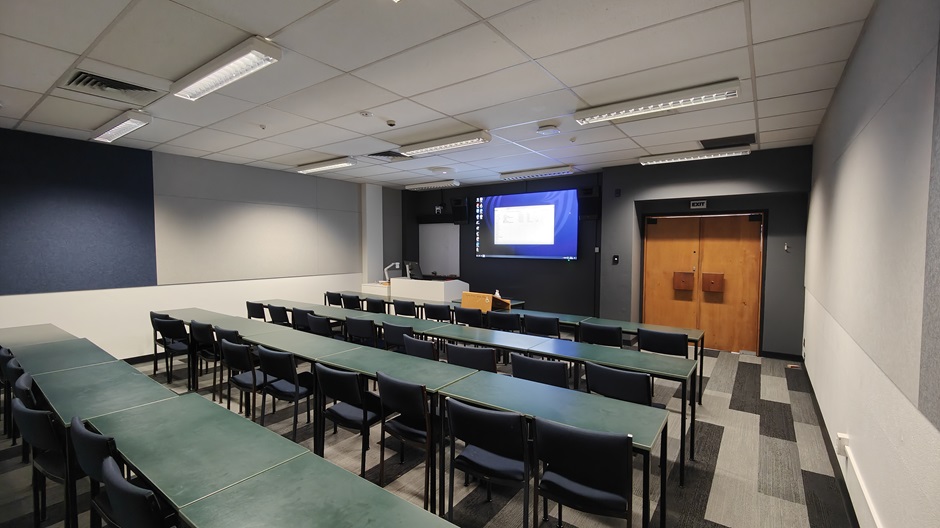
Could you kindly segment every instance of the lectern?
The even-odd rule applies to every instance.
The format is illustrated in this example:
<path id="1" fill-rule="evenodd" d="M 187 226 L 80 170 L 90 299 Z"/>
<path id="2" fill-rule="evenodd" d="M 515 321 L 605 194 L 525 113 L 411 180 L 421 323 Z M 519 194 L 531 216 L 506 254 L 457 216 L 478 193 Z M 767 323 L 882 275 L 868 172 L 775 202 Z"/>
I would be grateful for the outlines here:
<path id="1" fill-rule="evenodd" d="M 510 300 L 499 298 L 487 293 L 483 293 L 464 291 L 461 298 L 461 307 L 468 308 L 478 308 L 484 313 L 493 310 L 510 310 Z"/>

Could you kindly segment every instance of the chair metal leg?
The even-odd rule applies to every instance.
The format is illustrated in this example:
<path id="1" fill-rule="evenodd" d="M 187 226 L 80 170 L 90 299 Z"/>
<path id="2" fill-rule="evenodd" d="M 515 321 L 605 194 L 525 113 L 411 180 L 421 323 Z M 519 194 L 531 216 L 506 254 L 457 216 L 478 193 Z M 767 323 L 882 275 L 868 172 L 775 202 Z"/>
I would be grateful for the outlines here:
<path id="1" fill-rule="evenodd" d="M 292 439 L 295 443 L 296 441 L 297 429 L 299 409 L 299 400 L 295 399 L 294 403 L 295 403 L 292 434 Z"/>
<path id="2" fill-rule="evenodd" d="M 561 503 L 558 503 L 558 511 L 557 524 L 557 528 L 563 528 L 562 511 L 563 507 Z"/>
<path id="3" fill-rule="evenodd" d="M 39 473 L 35 466 L 32 470 L 32 483 L 31 483 L 33 499 L 33 521 L 34 527 L 39 528 L 41 521 L 41 505 L 39 491 Z"/>
<path id="4" fill-rule="evenodd" d="M 264 426 L 265 416 L 265 411 L 266 393 L 262 392 L 261 412 L 260 421 L 260 425 Z"/>
<path id="5" fill-rule="evenodd" d="M 385 431 L 385 423 L 383 418 L 380 430 L 380 465 L 379 486 L 384 488 L 384 479 L 385 459 L 384 455 L 385 447 L 385 440 L 386 436 Z"/>

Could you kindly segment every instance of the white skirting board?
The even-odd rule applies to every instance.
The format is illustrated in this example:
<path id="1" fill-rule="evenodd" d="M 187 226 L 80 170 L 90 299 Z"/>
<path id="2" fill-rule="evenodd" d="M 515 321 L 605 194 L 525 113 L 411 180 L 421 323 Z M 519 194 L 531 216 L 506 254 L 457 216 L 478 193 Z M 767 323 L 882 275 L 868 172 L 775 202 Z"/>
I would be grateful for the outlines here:
<path id="1" fill-rule="evenodd" d="M 857 473 L 852 448 L 846 445 L 845 449 L 847 456 L 843 457 L 838 457 L 842 466 L 842 470 L 855 512 L 858 519 L 860 528 L 884 528 L 873 506 L 869 493 L 861 475 Z"/>

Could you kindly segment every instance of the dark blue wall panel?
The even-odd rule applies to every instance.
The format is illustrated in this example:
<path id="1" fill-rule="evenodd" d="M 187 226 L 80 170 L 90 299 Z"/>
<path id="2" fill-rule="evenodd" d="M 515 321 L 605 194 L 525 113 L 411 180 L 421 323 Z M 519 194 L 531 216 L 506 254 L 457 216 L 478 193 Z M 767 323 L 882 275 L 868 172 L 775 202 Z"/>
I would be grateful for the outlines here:
<path id="1" fill-rule="evenodd" d="M 150 151 L 146 151 L 0 129 L 0 295 L 133 287 L 156 285 L 152 160 Z"/>

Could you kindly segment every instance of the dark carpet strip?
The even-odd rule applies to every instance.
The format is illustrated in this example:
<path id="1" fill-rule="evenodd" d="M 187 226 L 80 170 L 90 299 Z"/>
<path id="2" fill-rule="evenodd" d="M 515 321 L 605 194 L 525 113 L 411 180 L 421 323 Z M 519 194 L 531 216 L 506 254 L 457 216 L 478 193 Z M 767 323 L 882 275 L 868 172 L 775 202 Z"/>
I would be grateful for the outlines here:
<path id="1" fill-rule="evenodd" d="M 801 368 L 788 368 L 785 370 L 788 387 L 788 390 L 801 392 L 812 393 L 812 387 L 806 371 Z"/>
<path id="2" fill-rule="evenodd" d="M 672 466 L 667 483 L 667 527 L 674 528 L 696 527 L 705 526 L 703 517 L 706 510 L 724 430 L 723 427 L 706 422 L 696 421 L 696 461 L 686 460 L 685 487 L 679 487 L 679 468 L 677 463 Z M 657 504 L 652 519 L 654 524 L 658 526 L 661 511 Z M 658 467 L 658 457 L 653 457 L 651 463 Z M 653 478 L 658 482 L 658 470 Z M 721 526 L 713 523 L 707 526 Z"/>
<path id="3" fill-rule="evenodd" d="M 730 409 L 755 414 L 760 414 L 760 378 L 761 366 L 757 364 L 741 362 L 739 360 L 733 386 L 730 404 Z"/>
<path id="4" fill-rule="evenodd" d="M 835 478 L 830 476 L 804 470 L 802 473 L 808 518 L 811 526 L 815 528 L 849 528 L 853 526 L 842 500 L 842 493 Z"/>
<path id="5" fill-rule="evenodd" d="M 793 421 L 793 417 L 790 404 L 766 400 L 759 400 L 760 416 L 760 435 L 796 442 L 796 436 Z"/>
<path id="6" fill-rule="evenodd" d="M 506 507 L 516 494 L 522 492 L 522 486 L 492 485 L 492 500 L 488 502 L 486 498 L 486 485 L 472 478 L 469 486 L 476 488 L 454 506 L 453 522 L 457 525 L 466 528 L 483 528 L 498 514 Z M 455 480 L 454 485 L 458 487 L 463 486 L 464 476 L 460 471 L 455 471 Z M 518 520 L 520 526 L 522 523 L 522 513 L 520 508 Z M 531 495 L 530 497 L 529 512 L 527 512 L 531 517 Z"/>

